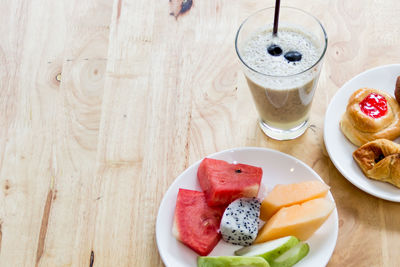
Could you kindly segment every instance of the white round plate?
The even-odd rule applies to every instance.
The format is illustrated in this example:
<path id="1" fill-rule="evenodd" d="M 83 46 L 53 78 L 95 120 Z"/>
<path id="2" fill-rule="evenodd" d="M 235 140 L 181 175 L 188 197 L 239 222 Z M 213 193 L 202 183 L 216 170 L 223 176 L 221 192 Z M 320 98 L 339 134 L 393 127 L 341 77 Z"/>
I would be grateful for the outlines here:
<path id="1" fill-rule="evenodd" d="M 354 145 L 343 135 L 340 129 L 339 122 L 346 109 L 349 97 L 355 90 L 366 87 L 383 90 L 394 96 L 394 90 L 397 78 L 400 74 L 400 64 L 396 64 L 378 67 L 368 70 L 356 76 L 342 86 L 334 96 L 329 105 L 326 113 L 324 125 L 324 140 L 327 151 L 333 163 L 345 178 L 360 189 L 379 198 L 400 203 L 400 189 L 387 183 L 372 180 L 366 177 L 352 157 L 352 153 L 358 148 Z"/>
<path id="2" fill-rule="evenodd" d="M 295 158 L 277 151 L 261 148 L 237 148 L 216 153 L 208 156 L 210 158 L 214 158 L 224 160 L 231 163 L 242 163 L 257 166 L 263 169 L 262 185 L 260 191 L 265 191 L 265 187 L 271 189 L 277 184 L 286 184 L 309 180 L 323 180 L 312 169 L 302 162 Z M 201 191 L 200 187 L 197 180 L 197 171 L 200 161 L 198 161 L 188 168 L 175 180 L 166 193 L 160 205 L 157 218 L 156 227 L 156 236 L 159 252 L 164 263 L 168 267 L 184 267 L 197 266 L 197 254 L 189 248 L 175 239 L 172 234 L 172 229 L 173 219 L 177 195 L 179 188 L 191 189 Z M 295 266 L 297 267 L 313 266 L 314 267 L 325 266 L 329 260 L 335 248 L 338 232 L 338 216 L 336 208 L 326 222 L 319 228 L 307 242 L 310 246 L 310 253 Z M 221 240 L 210 254 L 216 256 L 228 256 L 233 254 L 240 246 L 231 245 Z M 333 196 L 329 193 L 329 198 L 334 202 Z"/>

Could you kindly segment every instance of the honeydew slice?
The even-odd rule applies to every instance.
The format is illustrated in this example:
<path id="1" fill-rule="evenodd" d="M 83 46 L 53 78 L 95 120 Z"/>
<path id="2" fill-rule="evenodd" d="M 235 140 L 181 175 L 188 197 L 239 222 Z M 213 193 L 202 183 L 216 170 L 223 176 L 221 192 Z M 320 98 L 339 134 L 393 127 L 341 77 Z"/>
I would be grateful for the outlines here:
<path id="1" fill-rule="evenodd" d="M 233 256 L 208 256 L 204 257 L 198 257 L 197 266 L 200 267 L 270 267 L 269 263 L 264 259 L 260 257 L 253 257 Z"/>
<path id="2" fill-rule="evenodd" d="M 281 238 L 269 241 L 262 243 L 249 246 L 235 251 L 235 255 L 244 256 L 255 256 L 262 257 L 269 262 L 277 258 L 300 242 L 296 237 L 292 236 L 287 236 Z"/>
<path id="3" fill-rule="evenodd" d="M 290 267 L 294 265 L 302 259 L 308 254 L 309 250 L 309 245 L 306 243 L 301 242 L 296 245 L 274 260 L 270 262 L 271 267 Z"/>

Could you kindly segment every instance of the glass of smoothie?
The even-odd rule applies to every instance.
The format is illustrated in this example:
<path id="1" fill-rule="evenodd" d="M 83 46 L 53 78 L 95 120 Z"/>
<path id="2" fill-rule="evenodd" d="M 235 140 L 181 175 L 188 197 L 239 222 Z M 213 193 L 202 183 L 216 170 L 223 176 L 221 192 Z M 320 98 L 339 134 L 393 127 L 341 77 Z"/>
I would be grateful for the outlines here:
<path id="1" fill-rule="evenodd" d="M 308 126 L 311 106 L 327 45 L 327 35 L 321 23 L 312 15 L 299 9 L 290 7 L 281 7 L 279 17 L 279 27 L 276 35 L 273 34 L 274 6 L 259 11 L 253 14 L 244 21 L 237 32 L 235 44 L 237 54 L 242 64 L 244 73 L 260 118 L 259 123 L 260 127 L 267 136 L 279 140 L 293 139 L 303 134 Z"/>

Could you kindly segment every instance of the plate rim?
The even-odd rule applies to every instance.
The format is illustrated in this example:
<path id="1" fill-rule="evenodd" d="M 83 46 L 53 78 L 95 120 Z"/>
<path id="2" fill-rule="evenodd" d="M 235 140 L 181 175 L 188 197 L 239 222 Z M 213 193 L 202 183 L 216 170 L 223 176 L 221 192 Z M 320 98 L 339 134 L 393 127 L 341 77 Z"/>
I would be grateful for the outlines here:
<path id="1" fill-rule="evenodd" d="M 377 198 L 398 203 L 400 203 L 400 198 L 396 198 L 389 196 L 382 196 L 381 194 L 377 193 L 372 190 L 365 187 L 365 186 L 361 185 L 354 180 L 340 164 L 334 156 L 328 141 L 327 133 L 328 131 L 328 127 L 327 118 L 333 108 L 333 104 L 341 91 L 343 91 L 348 84 L 349 84 L 354 80 L 359 78 L 359 77 L 378 70 L 387 68 L 396 67 L 400 68 L 400 64 L 396 63 L 394 64 L 390 64 L 378 66 L 365 70 L 346 81 L 335 93 L 330 102 L 326 111 L 324 118 L 324 144 L 330 159 L 336 168 L 341 174 L 344 178 L 359 189 Z M 356 88 L 355 91 L 360 88 Z"/>
<path id="2" fill-rule="evenodd" d="M 174 185 L 178 183 L 178 178 L 182 176 L 187 172 L 193 167 L 200 164 L 203 159 L 207 157 L 212 157 L 229 152 L 236 151 L 242 151 L 246 150 L 251 151 L 260 151 L 279 154 L 282 156 L 286 157 L 299 163 L 309 171 L 316 177 L 320 180 L 325 183 L 325 182 L 318 173 L 305 163 L 297 158 L 293 156 L 280 151 L 269 148 L 249 146 L 249 147 L 243 146 L 245 147 L 236 147 L 223 150 L 204 156 L 204 157 L 188 166 L 184 171 L 179 174 L 169 186 L 165 192 L 159 205 L 155 226 L 157 250 L 163 263 L 166 267 L 171 267 L 167 263 L 164 253 L 160 248 L 159 225 L 160 215 L 162 208 L 164 205 L 166 196 L 169 195 Z M 322 266 L 326 266 L 331 258 L 336 248 L 339 230 L 339 217 L 335 200 L 331 192 L 329 190 L 328 194 L 329 198 L 334 202 L 335 207 L 332 214 L 336 219 L 334 222 L 334 236 L 333 249 L 329 250 L 329 255 L 326 259 Z"/>

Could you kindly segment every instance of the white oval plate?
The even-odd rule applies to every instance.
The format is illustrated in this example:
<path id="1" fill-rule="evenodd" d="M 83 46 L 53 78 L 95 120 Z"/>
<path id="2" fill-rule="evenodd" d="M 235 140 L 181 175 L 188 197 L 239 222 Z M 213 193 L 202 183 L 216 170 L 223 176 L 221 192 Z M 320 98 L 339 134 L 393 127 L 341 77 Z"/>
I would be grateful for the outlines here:
<path id="1" fill-rule="evenodd" d="M 365 87 L 379 89 L 385 91 L 394 97 L 394 90 L 397 77 L 400 75 L 400 64 L 395 64 L 378 67 L 368 70 L 356 76 L 347 82 L 340 88 L 331 101 L 326 112 L 324 126 L 324 140 L 327 151 L 332 161 L 341 174 L 354 185 L 360 189 L 376 197 L 387 200 L 396 202 L 400 202 L 400 189 L 387 183 L 372 180 L 366 177 L 352 157 L 352 153 L 358 148 L 354 145 L 343 135 L 340 129 L 339 122 L 346 109 L 349 97 L 356 90 Z"/>
<path id="2" fill-rule="evenodd" d="M 316 172 L 299 160 L 295 158 L 277 151 L 263 148 L 236 148 L 209 155 L 208 157 L 224 160 L 231 163 L 242 163 L 257 166 L 263 168 L 263 174 L 261 191 L 265 191 L 265 187 L 271 189 L 277 184 L 286 184 L 315 179 L 323 181 Z M 198 161 L 183 172 L 168 189 L 160 205 L 157 218 L 156 227 L 156 236 L 159 252 L 164 263 L 168 267 L 182 267 L 197 266 L 197 254 L 189 248 L 175 239 L 172 234 L 172 229 L 173 219 L 177 195 L 179 188 L 191 189 L 201 191 L 200 187 L 197 181 L 197 171 L 200 161 Z M 338 232 L 338 216 L 336 208 L 326 222 L 313 235 L 307 242 L 310 246 L 310 253 L 295 266 L 302 267 L 311 266 L 316 267 L 321 266 L 325 266 L 328 262 L 335 248 Z M 221 240 L 210 254 L 215 256 L 232 255 L 234 251 L 241 247 L 229 244 Z M 334 201 L 332 196 L 329 192 L 329 198 Z"/>

